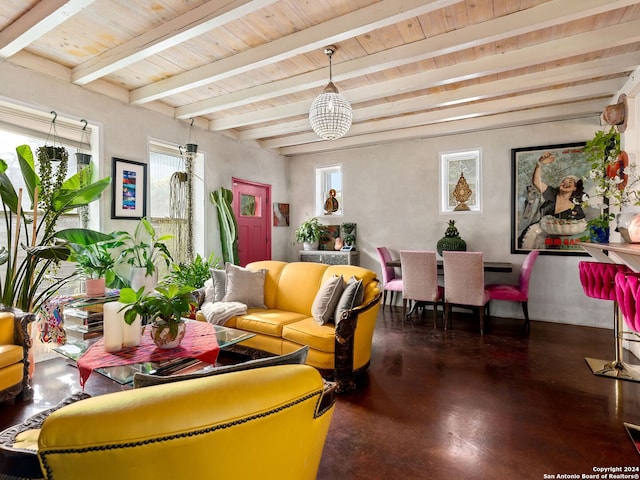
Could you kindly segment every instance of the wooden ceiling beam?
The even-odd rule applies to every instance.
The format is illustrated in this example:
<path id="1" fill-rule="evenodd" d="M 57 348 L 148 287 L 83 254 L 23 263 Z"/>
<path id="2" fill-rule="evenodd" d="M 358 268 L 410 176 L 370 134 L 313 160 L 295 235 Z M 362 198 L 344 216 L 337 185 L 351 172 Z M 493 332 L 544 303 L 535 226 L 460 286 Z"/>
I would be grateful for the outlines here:
<path id="1" fill-rule="evenodd" d="M 386 50 L 357 59 L 335 64 L 333 76 L 334 83 L 370 74 L 477 46 L 501 40 L 555 25 L 600 13 L 606 9 L 622 8 L 635 0 L 618 0 L 614 2 L 606 0 L 586 0 L 582 2 L 568 2 L 564 0 L 554 0 L 526 10 L 440 35 Z M 327 84 L 327 72 L 324 69 L 215 97 L 176 108 L 176 118 L 184 118 L 209 114 L 314 88 L 320 88 Z"/>
<path id="2" fill-rule="evenodd" d="M 260 46 L 154 83 L 149 85 L 132 90 L 130 102 L 134 104 L 141 104 L 199 87 L 258 68 L 273 64 L 282 60 L 336 43 L 394 23 L 439 9 L 458 2 L 460 0 L 382 0 L 381 2 L 267 43 Z"/>
<path id="3" fill-rule="evenodd" d="M 613 75 L 633 71 L 640 62 L 640 52 L 632 52 L 626 54 L 594 60 L 577 65 L 570 65 L 524 75 L 513 78 L 508 78 L 438 93 L 418 96 L 393 102 L 387 102 L 367 107 L 357 108 L 354 112 L 354 123 L 409 113 L 417 111 L 449 106 L 501 96 L 516 94 L 534 89 L 552 88 L 556 85 L 582 81 L 602 76 Z M 253 140 L 291 134 L 310 130 L 307 119 L 245 130 L 238 133 L 241 140 Z"/>
<path id="4" fill-rule="evenodd" d="M 321 141 L 277 149 L 278 153 L 285 156 L 295 156 L 309 154 L 360 147 L 424 138 L 438 137 L 501 128 L 586 117 L 597 116 L 602 109 L 603 100 L 590 100 L 589 101 L 549 106 L 498 114 L 480 118 L 471 118 L 428 125 L 422 125 L 408 128 L 357 136 L 347 136 L 333 141 Z M 263 147 L 265 142 L 257 142 Z"/>
<path id="5" fill-rule="evenodd" d="M 96 0 L 49 0 L 38 2 L 23 15 L 0 32 L 0 58 L 9 58 L 45 34 L 49 32 L 83 9 L 92 4 Z"/>
<path id="6" fill-rule="evenodd" d="M 546 63 L 602 50 L 604 44 L 608 48 L 640 42 L 640 19 L 632 22 L 612 26 L 544 43 L 445 67 L 371 85 L 340 92 L 353 104 L 373 100 L 388 96 L 390 91 L 396 95 L 485 76 L 533 65 Z M 216 119 L 210 122 L 210 129 L 219 130 L 269 122 L 307 113 L 311 101 L 298 101 L 285 105 L 263 109 L 255 112 Z"/>
<path id="7" fill-rule="evenodd" d="M 208 2 L 183 14 L 112 49 L 108 50 L 86 62 L 79 65 L 72 70 L 72 81 L 77 84 L 84 85 L 99 78 L 110 74 L 118 70 L 214 29 L 233 21 L 273 3 L 278 0 L 234 0 L 222 6 L 217 2 Z"/>

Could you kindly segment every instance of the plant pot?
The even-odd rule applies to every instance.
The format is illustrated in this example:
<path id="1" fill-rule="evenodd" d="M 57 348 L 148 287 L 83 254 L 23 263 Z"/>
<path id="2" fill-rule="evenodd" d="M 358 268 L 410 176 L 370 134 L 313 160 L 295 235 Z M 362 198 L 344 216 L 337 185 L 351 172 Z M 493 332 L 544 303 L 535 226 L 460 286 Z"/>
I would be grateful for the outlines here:
<path id="1" fill-rule="evenodd" d="M 55 162 L 59 162 L 63 160 L 66 153 L 64 147 L 45 146 L 45 151 L 47 158 L 51 161 Z"/>
<path id="2" fill-rule="evenodd" d="M 316 242 L 303 242 L 303 250 L 307 251 L 316 250 L 318 249 L 319 241 L 314 241 Z"/>
<path id="3" fill-rule="evenodd" d="M 590 238 L 591 243 L 609 243 L 609 235 L 610 231 L 609 227 L 603 228 L 605 227 L 590 226 L 589 230 Z"/>
<path id="4" fill-rule="evenodd" d="M 92 155 L 90 154 L 80 153 L 76 153 L 76 161 L 78 165 L 82 165 L 85 166 L 90 164 L 91 163 Z"/>
<path id="5" fill-rule="evenodd" d="M 85 279 L 85 292 L 87 297 L 101 297 L 105 295 L 105 278 L 99 278 L 97 279 Z"/>
<path id="6" fill-rule="evenodd" d="M 178 347 L 186 334 L 186 323 L 182 320 L 178 325 L 178 331 L 175 338 L 171 336 L 169 325 L 165 323 L 159 323 L 153 322 L 151 326 L 151 332 L 150 334 L 153 341 L 156 346 L 161 349 L 170 349 Z"/>
<path id="7" fill-rule="evenodd" d="M 152 275 L 146 275 L 146 267 L 131 267 L 130 278 L 130 284 L 132 289 L 136 291 L 140 289 L 141 287 L 145 286 L 145 293 L 152 293 L 157 285 L 158 283 L 158 275 L 155 269 Z"/>

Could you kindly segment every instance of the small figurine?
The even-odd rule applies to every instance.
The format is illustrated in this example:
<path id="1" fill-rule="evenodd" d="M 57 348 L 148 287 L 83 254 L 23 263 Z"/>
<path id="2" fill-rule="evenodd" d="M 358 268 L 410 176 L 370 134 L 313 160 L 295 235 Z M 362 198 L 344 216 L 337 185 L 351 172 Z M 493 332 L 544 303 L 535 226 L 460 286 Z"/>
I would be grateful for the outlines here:
<path id="1" fill-rule="evenodd" d="M 335 189 L 329 189 L 329 196 L 325 202 L 324 207 L 325 214 L 330 214 L 338 211 L 339 205 L 338 200 L 335 198 L 337 193 Z"/>

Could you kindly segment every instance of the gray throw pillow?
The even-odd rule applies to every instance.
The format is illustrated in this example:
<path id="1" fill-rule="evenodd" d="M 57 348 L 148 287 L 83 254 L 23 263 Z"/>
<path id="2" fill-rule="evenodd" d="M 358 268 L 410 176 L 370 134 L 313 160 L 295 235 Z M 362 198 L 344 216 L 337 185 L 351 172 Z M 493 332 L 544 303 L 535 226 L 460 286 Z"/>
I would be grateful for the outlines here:
<path id="1" fill-rule="evenodd" d="M 213 302 L 221 302 L 226 294 L 226 271 L 221 269 L 210 269 L 211 276 L 212 278 L 214 295 Z"/>
<path id="2" fill-rule="evenodd" d="M 287 354 L 256 359 L 233 365 L 221 366 L 205 372 L 180 375 L 167 376 L 165 377 L 137 372 L 134 374 L 133 383 L 134 388 L 139 388 L 191 379 L 218 375 L 238 371 L 247 370 L 269 366 L 291 364 L 305 364 L 310 346 L 305 346 L 295 351 Z"/>
<path id="3" fill-rule="evenodd" d="M 335 310 L 334 321 L 336 325 L 338 324 L 344 311 L 352 309 L 362 304 L 364 297 L 364 290 L 363 281 L 355 278 L 357 277 L 351 277 L 339 300 Z"/>
<path id="4" fill-rule="evenodd" d="M 226 270 L 226 292 L 222 301 L 227 302 L 239 302 L 244 304 L 251 308 L 267 308 L 264 302 L 264 284 L 267 270 L 263 269 L 255 272 L 248 269 L 227 263 L 225 268 Z"/>
<path id="5" fill-rule="evenodd" d="M 333 275 L 321 286 L 316 295 L 313 302 L 311 312 L 313 317 L 318 324 L 323 325 L 331 321 L 335 313 L 336 306 L 344 289 L 344 281 L 342 276 Z"/>

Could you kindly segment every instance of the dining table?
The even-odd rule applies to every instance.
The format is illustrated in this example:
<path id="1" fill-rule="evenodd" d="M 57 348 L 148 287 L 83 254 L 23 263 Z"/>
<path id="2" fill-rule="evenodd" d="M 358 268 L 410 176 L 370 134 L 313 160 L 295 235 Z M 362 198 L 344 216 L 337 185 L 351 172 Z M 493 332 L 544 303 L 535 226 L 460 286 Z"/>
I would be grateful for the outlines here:
<path id="1" fill-rule="evenodd" d="M 484 272 L 496 272 L 509 273 L 513 271 L 513 266 L 511 262 L 506 262 L 484 261 Z M 401 268 L 401 259 L 393 259 L 385 263 L 386 265 L 392 267 Z M 439 271 L 443 271 L 443 261 L 438 259 L 437 263 L 437 267 Z"/>

